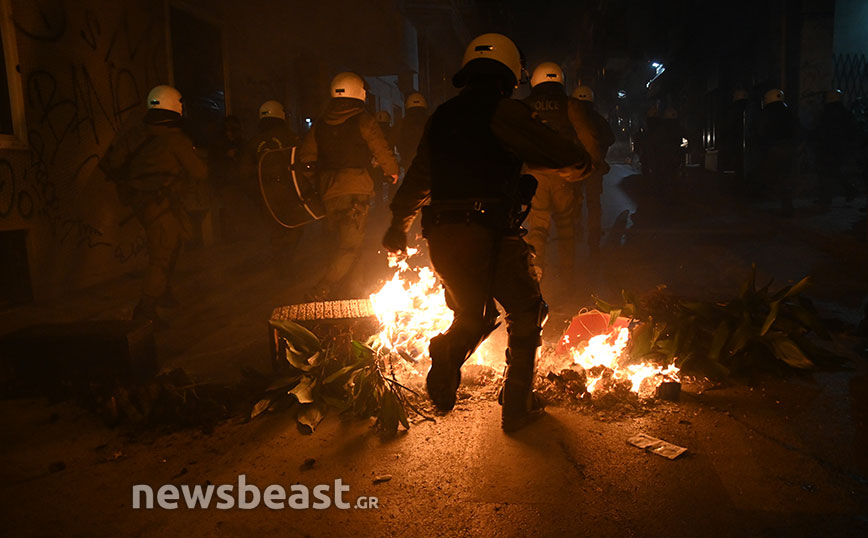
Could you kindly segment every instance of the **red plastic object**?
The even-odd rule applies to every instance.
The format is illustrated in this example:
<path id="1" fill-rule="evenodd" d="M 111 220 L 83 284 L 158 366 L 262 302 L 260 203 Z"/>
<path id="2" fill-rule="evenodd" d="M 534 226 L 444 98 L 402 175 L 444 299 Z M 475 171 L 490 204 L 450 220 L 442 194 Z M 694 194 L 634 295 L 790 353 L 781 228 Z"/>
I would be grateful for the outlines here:
<path id="1" fill-rule="evenodd" d="M 557 352 L 564 353 L 575 347 L 580 343 L 588 341 L 592 337 L 603 334 L 608 334 L 614 330 L 628 327 L 630 322 L 630 318 L 622 317 L 616 318 L 612 326 L 609 326 L 610 315 L 596 310 L 590 311 L 578 314 L 572 318 L 569 326 L 559 341 Z"/>

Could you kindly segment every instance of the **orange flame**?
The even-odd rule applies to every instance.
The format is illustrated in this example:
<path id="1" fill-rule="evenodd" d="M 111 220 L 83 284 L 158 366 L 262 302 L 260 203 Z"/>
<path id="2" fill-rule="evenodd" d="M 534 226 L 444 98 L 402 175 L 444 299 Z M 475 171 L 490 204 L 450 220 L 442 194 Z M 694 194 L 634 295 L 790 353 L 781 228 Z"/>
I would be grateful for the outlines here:
<path id="1" fill-rule="evenodd" d="M 378 353 L 398 355 L 404 359 L 406 376 L 418 378 L 425 374 L 430 363 L 428 347 L 431 338 L 446 330 L 452 323 L 453 313 L 446 304 L 444 292 L 430 266 L 411 267 L 408 260 L 418 253 L 418 249 L 410 248 L 406 257 L 400 259 L 390 254 L 388 260 L 395 272 L 379 291 L 369 297 L 380 325 L 378 333 L 374 335 L 369 343 Z M 592 394 L 600 390 L 602 380 L 606 377 L 618 382 L 629 381 L 631 390 L 643 398 L 653 396 L 658 386 L 666 379 L 678 380 L 678 369 L 671 366 L 664 368 L 650 364 L 628 364 L 626 351 L 630 336 L 627 320 L 621 320 L 602 334 L 597 334 L 572 346 L 568 334 L 562 338 L 560 348 L 541 360 L 539 369 L 543 371 L 542 364 L 567 366 L 571 363 L 580 366 L 587 372 L 587 391 Z M 489 367 L 498 373 L 503 367 L 503 342 L 495 342 L 495 338 L 490 338 L 474 353 L 469 362 Z"/>

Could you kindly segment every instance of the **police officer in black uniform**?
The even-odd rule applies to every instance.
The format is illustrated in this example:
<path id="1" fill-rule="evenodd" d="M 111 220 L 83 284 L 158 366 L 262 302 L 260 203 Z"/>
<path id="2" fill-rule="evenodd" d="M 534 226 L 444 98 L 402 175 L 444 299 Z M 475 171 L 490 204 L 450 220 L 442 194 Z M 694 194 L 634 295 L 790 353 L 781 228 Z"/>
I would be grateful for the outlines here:
<path id="1" fill-rule="evenodd" d="M 416 156 L 392 204 L 393 221 L 382 242 L 392 253 L 406 249 L 406 234 L 419 209 L 423 209 L 422 228 L 430 249 L 431 262 L 446 290 L 447 303 L 456 315 L 448 331 L 432 339 L 429 350 L 433 362 L 427 377 L 427 392 L 437 407 L 447 412 L 455 405 L 461 366 L 496 325 L 495 299 L 505 309 L 509 338 L 507 354 L 508 369 L 502 393 L 502 426 L 505 431 L 515 431 L 540 414 L 542 408 L 532 393 L 536 352 L 541 342 L 541 330 L 548 311 L 530 267 L 530 251 L 523 239 L 520 224 L 535 189 L 535 181 L 520 174 L 524 160 L 553 168 L 573 165 L 581 169 L 589 165 L 589 156 L 581 147 L 565 139 L 532 118 L 531 110 L 523 103 L 509 98 L 523 74 L 521 55 L 513 42 L 501 34 L 485 34 L 473 40 L 465 52 L 462 68 L 452 80 L 462 93 L 438 107 L 428 122 Z"/>

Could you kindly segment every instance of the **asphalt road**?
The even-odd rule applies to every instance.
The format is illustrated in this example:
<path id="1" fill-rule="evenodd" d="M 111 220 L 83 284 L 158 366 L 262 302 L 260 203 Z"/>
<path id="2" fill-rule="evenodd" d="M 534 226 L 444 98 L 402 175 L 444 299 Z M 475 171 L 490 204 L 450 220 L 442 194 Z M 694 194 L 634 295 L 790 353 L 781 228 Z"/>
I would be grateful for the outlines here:
<path id="1" fill-rule="evenodd" d="M 479 395 L 463 400 L 454 412 L 431 422 L 419 422 L 396 438 L 383 440 L 367 423 L 328 417 L 313 435 L 301 435 L 290 412 L 268 414 L 246 424 L 232 418 L 208 434 L 190 430 L 166 434 L 110 429 L 71 402 L 50 405 L 44 400 L 0 400 L 0 511 L 6 536 L 650 536 L 868 536 L 868 464 L 866 460 L 866 363 L 854 355 L 853 370 L 785 379 L 764 379 L 713 390 L 689 384 L 679 403 L 661 403 L 637 414 L 612 416 L 589 409 L 552 408 L 546 417 L 512 437 L 500 432 L 498 404 Z M 800 220 L 784 222 L 764 213 L 720 207 L 716 198 L 675 223 L 654 218 L 673 212 L 617 184 L 630 178 L 630 169 L 616 165 L 605 183 L 604 226 L 609 229 L 621 209 L 638 210 L 639 218 L 605 248 L 601 267 L 587 272 L 586 287 L 571 294 L 550 294 L 554 315 L 547 331 L 556 338 L 559 324 L 587 302 L 590 292 L 616 298 L 623 287 L 640 292 L 663 282 L 676 291 L 706 297 L 736 289 L 755 260 L 763 277 L 775 277 L 779 284 L 813 273 L 818 284 L 810 293 L 824 310 L 850 321 L 861 305 L 868 266 L 864 249 L 824 223 L 804 209 Z M 184 254 L 175 291 L 184 306 L 166 314 L 172 328 L 158 335 L 161 364 L 165 369 L 181 367 L 202 381 L 235 381 L 242 366 L 268 371 L 265 321 L 273 307 L 296 302 L 316 278 L 329 237 L 308 233 L 296 276 L 285 281 L 268 266 L 266 241 L 222 246 Z M 240 474 L 257 487 L 330 484 L 339 479 L 351 488 L 344 498 L 377 497 L 377 509 L 272 510 L 264 506 L 254 509 L 132 509 L 132 486 L 236 484 Z M 47 304 L 36 304 L 0 314 L 0 323 L 9 330 L 33 322 L 128 316 L 140 282 L 130 277 Z M 689 449 L 674 462 L 628 445 L 627 438 L 643 432 Z M 375 247 L 384 223 L 374 218 L 362 267 L 369 278 L 383 269 Z M 844 339 L 838 347 L 852 350 L 858 342 Z"/>
<path id="2" fill-rule="evenodd" d="M 140 434 L 133 438 L 101 426 L 94 418 L 67 404 L 49 407 L 26 401 L 3 402 L 2 455 L 4 466 L 0 496 L 7 536 L 346 536 L 859 536 L 868 532 L 868 490 L 864 457 L 853 443 L 856 434 L 842 400 L 848 375 L 828 374 L 818 382 L 767 381 L 762 389 L 738 386 L 699 393 L 699 385 L 688 385 L 680 403 L 660 403 L 635 415 L 609 415 L 589 409 L 551 408 L 544 418 L 511 437 L 499 429 L 499 406 L 488 399 L 467 398 L 451 414 L 415 424 L 394 439 L 383 439 L 365 422 L 327 418 L 312 436 L 298 433 L 291 413 L 270 414 L 248 423 L 225 422 L 209 435 L 189 431 L 154 437 Z M 187 486 L 237 484 L 239 474 L 256 487 L 331 484 L 338 478 L 350 488 L 342 497 L 353 505 L 359 496 L 377 497 L 377 509 L 274 510 L 263 506 L 253 509 L 132 509 L 132 489 L 135 484 Z M 675 461 L 629 446 L 627 438 L 643 432 L 689 449 Z M 48 471 L 51 463 L 63 461 L 63 470 Z"/>

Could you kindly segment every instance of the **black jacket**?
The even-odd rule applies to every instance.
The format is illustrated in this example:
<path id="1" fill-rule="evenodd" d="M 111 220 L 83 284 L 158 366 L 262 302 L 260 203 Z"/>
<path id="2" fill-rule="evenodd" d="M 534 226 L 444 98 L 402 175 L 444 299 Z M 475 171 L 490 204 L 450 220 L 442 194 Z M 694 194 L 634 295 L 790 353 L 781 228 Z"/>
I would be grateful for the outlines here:
<path id="1" fill-rule="evenodd" d="M 584 148 L 564 138 L 533 118 L 530 108 L 520 101 L 505 98 L 493 89 L 468 87 L 457 96 L 438 107 L 428 122 L 415 159 L 391 204 L 393 215 L 392 226 L 407 231 L 417 213 L 429 200 L 445 202 L 480 199 L 496 199 L 512 204 L 510 189 L 516 185 L 524 162 L 552 168 L 560 168 L 573 165 L 581 169 L 589 167 L 591 160 Z"/>

